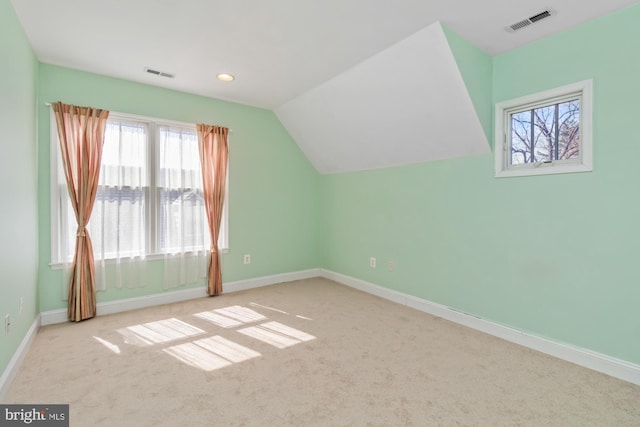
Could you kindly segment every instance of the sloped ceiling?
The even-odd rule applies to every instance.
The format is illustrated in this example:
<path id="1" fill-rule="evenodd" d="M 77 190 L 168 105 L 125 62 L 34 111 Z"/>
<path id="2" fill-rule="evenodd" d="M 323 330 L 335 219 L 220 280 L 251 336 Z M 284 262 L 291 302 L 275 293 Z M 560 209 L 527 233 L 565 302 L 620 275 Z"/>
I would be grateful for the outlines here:
<path id="1" fill-rule="evenodd" d="M 275 109 L 275 113 L 297 143 L 319 172 L 332 173 L 371 169 L 488 153 L 490 148 L 440 23 L 434 23 L 333 78 Z"/>

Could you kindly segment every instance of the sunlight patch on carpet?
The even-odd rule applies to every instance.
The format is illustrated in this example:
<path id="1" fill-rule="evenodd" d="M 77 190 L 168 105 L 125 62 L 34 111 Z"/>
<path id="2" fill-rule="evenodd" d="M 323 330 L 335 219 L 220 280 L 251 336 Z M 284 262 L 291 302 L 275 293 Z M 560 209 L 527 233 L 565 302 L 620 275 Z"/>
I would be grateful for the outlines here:
<path id="1" fill-rule="evenodd" d="M 207 371 L 211 371 L 231 365 L 233 363 L 212 353 L 193 343 L 187 343 L 163 349 L 164 352 L 172 356 L 178 360 L 190 366 Z"/>
<path id="2" fill-rule="evenodd" d="M 211 371 L 261 356 L 260 353 L 229 340 L 219 336 L 212 337 L 170 347 L 162 350 L 167 354 L 188 365 L 206 371 Z"/>
<path id="3" fill-rule="evenodd" d="M 125 338 L 125 343 L 141 347 L 153 345 L 205 334 L 206 331 L 174 318 L 131 326 L 116 330 Z"/>
<path id="4" fill-rule="evenodd" d="M 232 362 L 236 363 L 258 357 L 262 354 L 249 348 L 248 348 L 220 336 L 215 336 L 213 337 L 194 341 L 194 343 L 209 351 L 218 355 Z"/>
<path id="5" fill-rule="evenodd" d="M 273 307 L 267 306 L 252 302 L 250 302 L 249 305 L 266 309 L 280 313 L 287 315 L 289 315 L 289 313 L 283 310 L 278 309 Z M 310 318 L 305 316 L 299 315 L 295 315 L 295 317 L 306 320 L 314 320 Z"/>
<path id="6" fill-rule="evenodd" d="M 266 319 L 265 316 L 249 308 L 236 305 L 204 312 L 193 314 L 197 317 L 222 327 L 229 328 L 249 323 L 261 321 Z"/>
<path id="7" fill-rule="evenodd" d="M 208 312 L 203 312 L 194 314 L 194 316 L 214 324 L 221 327 L 227 328 L 231 328 L 237 326 L 243 325 L 243 323 L 239 321 L 216 313 L 211 311 L 206 311 Z"/>
<path id="8" fill-rule="evenodd" d="M 99 337 L 95 336 L 93 336 L 93 338 L 110 350 L 115 353 L 118 354 L 122 353 L 121 352 L 119 346 L 112 343 Z"/>
<path id="9" fill-rule="evenodd" d="M 214 312 L 236 319 L 244 323 L 254 322 L 266 319 L 265 316 L 251 309 L 237 305 L 224 308 L 214 310 Z"/>
<path id="10" fill-rule="evenodd" d="M 315 337 L 302 331 L 298 330 L 277 322 L 269 322 L 263 324 L 238 330 L 238 332 L 256 339 L 281 349 L 285 348 L 307 341 L 315 339 Z"/>
<path id="11" fill-rule="evenodd" d="M 288 314 L 287 312 L 282 310 L 267 306 L 252 302 L 251 301 L 249 305 L 257 307 L 259 307 L 277 312 L 284 314 Z"/>

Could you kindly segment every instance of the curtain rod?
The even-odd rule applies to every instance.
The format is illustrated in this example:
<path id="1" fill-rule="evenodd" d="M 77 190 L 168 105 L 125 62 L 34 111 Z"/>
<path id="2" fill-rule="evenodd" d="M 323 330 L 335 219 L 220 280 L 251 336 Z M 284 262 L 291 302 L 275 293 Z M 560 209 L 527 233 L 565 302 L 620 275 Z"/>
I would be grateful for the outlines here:
<path id="1" fill-rule="evenodd" d="M 120 115 L 129 116 L 133 118 L 137 118 L 149 120 L 161 120 L 163 119 L 150 118 L 152 117 L 138 116 L 133 114 L 123 113 L 113 111 L 112 113 L 118 115 Z M 43 103 L 45 106 L 50 107 L 52 103 L 48 102 Z M 189 123 L 183 122 L 179 124 L 188 125 L 195 124 L 193 123 Z M 230 128 L 228 128 L 229 132 L 231 133 L 234 131 Z M 167 120 L 171 122 L 173 120 Z M 176 121 L 176 123 L 180 123 L 178 122 Z M 225 126 L 220 126 L 223 127 Z"/>

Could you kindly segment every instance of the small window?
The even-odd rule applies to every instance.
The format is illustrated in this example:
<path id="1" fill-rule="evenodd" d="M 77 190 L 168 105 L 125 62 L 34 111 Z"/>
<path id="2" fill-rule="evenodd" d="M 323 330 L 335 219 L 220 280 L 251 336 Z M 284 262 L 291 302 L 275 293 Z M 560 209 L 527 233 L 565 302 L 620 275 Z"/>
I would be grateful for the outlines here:
<path id="1" fill-rule="evenodd" d="M 579 172 L 592 171 L 591 117 L 592 113 L 592 80 L 581 82 L 496 104 L 495 145 L 495 177 L 502 177 Z"/>

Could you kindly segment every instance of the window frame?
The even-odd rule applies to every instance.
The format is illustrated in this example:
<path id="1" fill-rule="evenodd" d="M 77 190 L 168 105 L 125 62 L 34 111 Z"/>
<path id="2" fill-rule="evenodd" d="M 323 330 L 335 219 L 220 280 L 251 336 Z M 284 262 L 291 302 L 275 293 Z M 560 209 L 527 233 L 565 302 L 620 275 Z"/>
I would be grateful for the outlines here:
<path id="1" fill-rule="evenodd" d="M 566 173 L 589 172 L 593 170 L 592 141 L 592 125 L 593 83 L 592 79 L 582 81 L 497 103 L 495 107 L 494 166 L 496 178 Z M 580 101 L 580 155 L 578 159 L 568 159 L 515 165 L 511 165 L 509 159 L 511 148 L 510 136 L 511 132 L 511 114 L 536 108 L 553 105 L 570 98 L 574 99 L 577 97 Z"/>
<path id="2" fill-rule="evenodd" d="M 167 127 L 196 131 L 196 124 L 155 118 L 111 111 L 108 119 L 146 123 L 148 143 L 148 149 L 147 153 L 149 166 L 148 179 L 146 223 L 147 231 L 145 258 L 149 260 L 160 259 L 173 254 L 159 251 L 159 247 L 158 210 L 159 209 L 157 192 L 156 171 L 159 166 L 159 159 L 158 148 L 160 127 Z M 50 267 L 54 269 L 60 269 L 65 262 L 60 251 L 60 191 L 67 191 L 66 186 L 56 189 L 59 184 L 58 174 L 63 172 L 59 168 L 59 143 L 55 118 L 52 110 L 50 116 L 50 234 L 51 240 Z M 219 238 L 219 250 L 223 253 L 228 253 L 229 249 L 229 172 L 230 166 L 228 161 L 225 188 L 225 196 L 223 208 L 222 223 Z M 104 258 L 106 263 L 115 262 L 116 258 Z M 202 249 L 184 252 L 188 256 Z"/>

